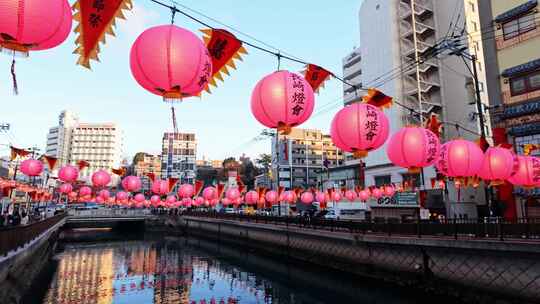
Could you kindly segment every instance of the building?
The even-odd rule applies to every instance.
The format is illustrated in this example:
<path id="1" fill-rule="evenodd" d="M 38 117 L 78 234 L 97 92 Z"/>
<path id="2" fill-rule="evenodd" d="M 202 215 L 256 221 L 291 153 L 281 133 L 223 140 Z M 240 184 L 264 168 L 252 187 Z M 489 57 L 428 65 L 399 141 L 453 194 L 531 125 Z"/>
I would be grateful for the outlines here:
<path id="1" fill-rule="evenodd" d="M 211 160 L 205 159 L 204 156 L 202 160 L 196 160 L 196 165 L 197 167 L 202 166 L 206 166 L 211 167 L 217 169 L 222 168 L 223 160 Z"/>
<path id="2" fill-rule="evenodd" d="M 495 144 L 507 142 L 513 145 L 515 150 L 518 154 L 524 154 L 524 146 L 528 144 L 539 145 L 540 141 L 540 89 L 540 12 L 537 0 L 509 0 L 507 1 L 468 1 L 469 10 L 467 15 L 468 29 L 473 32 L 468 34 L 474 38 L 474 47 L 478 47 L 479 74 L 483 68 L 488 76 L 484 93 L 489 94 L 489 107 L 493 129 L 493 138 Z M 522 189 L 513 189 L 509 185 L 497 188 L 497 198 L 505 203 L 504 214 L 506 218 L 525 217 L 535 217 L 540 215 L 540 205 L 538 201 L 540 190 L 526 191 Z M 474 31 L 474 18 L 480 19 L 480 26 Z M 540 155 L 538 150 L 532 152 L 532 155 Z M 516 193 L 518 197 L 511 195 L 512 191 Z"/>
<path id="3" fill-rule="evenodd" d="M 196 158 L 197 142 L 194 133 L 173 133 L 165 132 L 162 141 L 162 150 L 161 159 L 162 163 L 161 168 L 162 171 L 161 176 L 164 178 L 176 178 L 180 179 L 180 183 L 194 183 L 196 175 Z"/>
<path id="4" fill-rule="evenodd" d="M 135 156 L 132 163 L 133 169 L 133 174 L 137 176 L 141 177 L 142 185 L 142 191 L 147 191 L 151 189 L 151 179 L 147 176 L 152 173 L 157 180 L 161 177 L 161 157 L 142 152 L 138 152 Z"/>
<path id="5" fill-rule="evenodd" d="M 59 117 L 59 125 L 51 128 L 47 136 L 46 154 L 55 157 L 59 159 L 59 167 L 66 164 L 76 164 L 80 161 L 86 161 L 90 165 L 80 172 L 80 177 L 87 180 L 92 173 L 100 169 L 106 170 L 110 172 L 112 168 L 119 168 L 123 151 L 123 134 L 119 127 L 113 123 L 80 123 L 77 115 L 69 111 L 62 111 Z"/>
<path id="6" fill-rule="evenodd" d="M 343 72 L 343 78 L 347 83 L 343 83 L 343 91 L 344 101 L 345 105 L 349 104 L 360 99 L 362 95 L 360 91 L 357 91 L 356 86 L 359 88 L 362 87 L 361 76 L 362 76 L 361 59 L 360 48 L 356 48 L 342 60 Z"/>
<path id="7" fill-rule="evenodd" d="M 272 143 L 273 175 L 275 179 L 279 176 L 279 185 L 289 189 L 296 187 L 317 187 L 321 183 L 328 168 L 338 166 L 343 163 L 343 152 L 335 147 L 329 135 L 323 134 L 318 130 L 294 128 L 289 135 L 279 135 L 278 150 L 276 150 L 276 138 L 273 136 Z M 276 169 L 276 159 L 278 159 L 278 164 Z"/>

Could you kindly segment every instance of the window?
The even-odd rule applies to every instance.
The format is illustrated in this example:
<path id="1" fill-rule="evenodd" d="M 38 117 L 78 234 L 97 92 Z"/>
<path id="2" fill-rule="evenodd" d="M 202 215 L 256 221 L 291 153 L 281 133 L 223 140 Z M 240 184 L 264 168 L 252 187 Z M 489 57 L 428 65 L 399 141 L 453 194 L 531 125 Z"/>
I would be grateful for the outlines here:
<path id="1" fill-rule="evenodd" d="M 421 185 L 421 177 L 419 173 L 403 173 L 402 176 L 403 181 L 409 183 L 410 186 L 415 187 L 420 187 Z"/>
<path id="2" fill-rule="evenodd" d="M 522 16 L 516 19 L 511 20 L 507 22 L 502 24 L 503 30 L 504 41 L 515 37 L 532 30 L 536 28 L 535 18 L 535 14 L 527 14 L 529 15 Z"/>
<path id="3" fill-rule="evenodd" d="M 469 1 L 470 8 L 473 13 L 475 11 L 475 7 L 474 3 L 470 2 Z"/>
<path id="4" fill-rule="evenodd" d="M 518 76 L 519 77 L 510 78 L 509 83 L 510 81 L 510 87 L 511 95 L 514 96 L 534 91 L 540 90 L 540 71 L 536 71 L 529 74 Z"/>
<path id="5" fill-rule="evenodd" d="M 476 22 L 473 21 L 471 22 L 474 32 L 478 32 L 478 26 Z"/>
<path id="6" fill-rule="evenodd" d="M 376 176 L 374 177 L 375 181 L 375 186 L 378 187 L 391 184 L 391 175 L 386 175 L 382 176 Z"/>

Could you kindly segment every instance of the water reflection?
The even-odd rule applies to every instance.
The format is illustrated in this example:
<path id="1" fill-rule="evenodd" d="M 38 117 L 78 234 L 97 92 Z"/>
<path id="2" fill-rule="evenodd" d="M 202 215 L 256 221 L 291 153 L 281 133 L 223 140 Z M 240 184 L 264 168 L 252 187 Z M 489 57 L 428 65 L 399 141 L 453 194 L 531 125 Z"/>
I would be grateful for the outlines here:
<path id="1" fill-rule="evenodd" d="M 235 257 L 216 256 L 215 254 L 183 241 L 127 241 L 92 244 L 68 244 L 63 252 L 58 255 L 58 267 L 42 303 L 53 304 L 88 304 L 155 303 L 220 304 L 243 303 L 400 303 L 417 303 L 417 301 L 407 301 L 401 296 L 390 296 L 395 290 L 385 295 L 385 290 L 371 289 L 365 286 L 356 286 L 350 283 L 342 284 L 336 279 L 341 288 L 351 291 L 351 295 L 346 295 L 337 287 L 330 286 L 325 282 L 332 281 L 332 277 L 318 276 L 303 269 L 293 270 L 275 260 L 265 262 L 258 257 L 247 258 L 247 253 L 238 250 Z M 297 277 L 276 273 L 279 267 L 307 277 L 307 281 L 303 283 Z M 251 266 L 255 263 L 264 264 L 258 271 L 247 264 L 240 267 L 242 259 L 251 260 Z M 208 246 L 216 246 L 210 242 Z"/>

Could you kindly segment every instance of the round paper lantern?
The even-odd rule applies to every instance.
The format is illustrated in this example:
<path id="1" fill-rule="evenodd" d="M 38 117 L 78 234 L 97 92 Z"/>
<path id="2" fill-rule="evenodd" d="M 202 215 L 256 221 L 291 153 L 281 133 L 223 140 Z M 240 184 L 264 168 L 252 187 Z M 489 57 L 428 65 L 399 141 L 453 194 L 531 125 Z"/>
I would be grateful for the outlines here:
<path id="1" fill-rule="evenodd" d="M 431 166 L 435 163 L 439 154 L 440 143 L 438 137 L 428 129 L 415 127 L 406 127 L 393 134 L 389 141 L 386 149 L 387 155 L 391 162 L 396 165 L 401 167 L 408 168 L 410 172 L 419 172 L 420 168 Z"/>
<path id="2" fill-rule="evenodd" d="M 62 184 L 59 188 L 59 192 L 65 194 L 66 194 L 71 192 L 73 188 L 71 184 L 65 183 L 66 184 Z"/>
<path id="3" fill-rule="evenodd" d="M 108 200 L 110 198 L 110 194 L 108 190 L 104 189 L 99 192 L 99 196 L 105 199 L 106 200 Z"/>
<path id="4" fill-rule="evenodd" d="M 122 185 L 124 189 L 130 192 L 136 192 L 140 190 L 141 188 L 141 181 L 139 177 L 135 176 L 126 176 L 122 181 Z"/>
<path id="5" fill-rule="evenodd" d="M 253 191 L 248 191 L 245 195 L 245 200 L 248 205 L 252 205 L 256 204 L 259 198 L 259 195 L 257 191 L 255 191 L 251 190 Z"/>
<path id="6" fill-rule="evenodd" d="M 328 194 L 324 192 L 317 192 L 315 196 L 316 201 L 320 203 L 326 203 L 328 200 Z"/>
<path id="7" fill-rule="evenodd" d="M 279 198 L 277 192 L 273 190 L 266 192 L 265 197 L 265 199 L 268 203 L 273 204 L 277 202 Z"/>
<path id="8" fill-rule="evenodd" d="M 278 71 L 266 76 L 257 83 L 252 93 L 251 100 L 251 110 L 255 118 L 262 124 L 267 127 L 277 129 L 286 133 L 293 127 L 300 125 L 310 117 L 313 111 L 314 105 L 314 94 L 310 84 L 301 76 L 297 74 L 282 70 Z"/>
<path id="9" fill-rule="evenodd" d="M 359 191 L 358 196 L 360 200 L 365 202 L 366 201 L 369 199 L 370 195 L 370 194 L 369 190 L 364 189 L 364 190 Z"/>
<path id="10" fill-rule="evenodd" d="M 225 197 L 225 199 L 224 197 L 221 201 L 222 205 L 227 206 L 231 204 L 232 204 L 231 200 Z"/>
<path id="11" fill-rule="evenodd" d="M 478 145 L 470 141 L 458 139 L 447 142 L 440 147 L 440 152 L 438 160 L 436 162 L 436 168 L 443 174 L 450 177 L 462 178 L 474 176 L 478 174 L 483 162 L 484 154 Z"/>
<path id="12" fill-rule="evenodd" d="M 384 195 L 390 197 L 394 195 L 395 191 L 395 187 L 393 186 L 385 186 L 384 189 Z"/>
<path id="13" fill-rule="evenodd" d="M 214 199 L 210 200 L 210 205 L 212 206 L 216 206 L 219 202 L 219 200 L 217 199 Z"/>
<path id="14" fill-rule="evenodd" d="M 122 201 L 127 200 L 128 196 L 128 194 L 127 193 L 123 191 L 120 191 L 116 193 L 116 198 L 117 200 Z"/>
<path id="15" fill-rule="evenodd" d="M 203 191 L 202 196 L 203 194 L 204 199 L 210 201 L 216 198 L 217 196 L 217 190 L 213 187 L 206 187 Z"/>
<path id="16" fill-rule="evenodd" d="M 203 197 L 197 196 L 194 200 L 194 202 L 193 202 L 196 207 L 200 206 L 204 204 L 205 200 Z"/>
<path id="17" fill-rule="evenodd" d="M 377 188 L 375 188 L 371 191 L 371 195 L 376 199 L 377 199 L 381 198 L 384 194 L 384 193 L 381 189 Z"/>
<path id="18" fill-rule="evenodd" d="M 233 201 L 240 197 L 240 190 L 239 192 L 238 188 L 228 188 L 226 192 L 226 198 L 227 198 L 232 201 Z"/>
<path id="19" fill-rule="evenodd" d="M 389 133 L 389 123 L 388 119 L 380 109 L 369 104 L 363 103 L 354 103 L 343 108 L 337 113 L 333 119 L 330 132 L 333 143 L 339 148 L 348 152 L 354 153 L 355 157 L 365 157 L 369 151 L 376 149 L 383 145 L 387 138 Z"/>
<path id="20" fill-rule="evenodd" d="M 73 191 L 68 194 L 68 198 L 71 200 L 75 200 L 77 197 L 77 193 Z"/>
<path id="21" fill-rule="evenodd" d="M 302 193 L 300 199 L 302 203 L 307 204 L 311 204 L 313 202 L 314 198 L 313 194 L 311 192 L 307 191 Z"/>
<path id="22" fill-rule="evenodd" d="M 107 171 L 103 170 L 99 170 L 95 172 L 92 175 L 91 179 L 93 186 L 98 187 L 102 187 L 106 186 L 110 183 L 111 179 L 111 177 Z"/>
<path id="23" fill-rule="evenodd" d="M 297 196 L 294 191 L 292 191 L 288 190 L 290 191 L 286 191 L 283 193 L 282 200 L 283 200 L 288 203 L 292 203 L 296 202 L 297 198 Z"/>
<path id="24" fill-rule="evenodd" d="M 481 168 L 478 174 L 481 178 L 487 181 L 491 181 L 491 184 L 498 185 L 504 183 L 504 181 L 512 176 L 519 168 L 519 163 L 517 158 L 511 150 L 499 147 L 489 147 L 485 153 Z"/>
<path id="25" fill-rule="evenodd" d="M 72 21 L 72 17 L 71 8 L 67 0 L 7 0 L 9 1 L 2 0 L 0 4 L 0 52 L 4 49 L 10 52 L 14 52 L 26 54 L 30 51 L 43 50 L 55 47 L 65 41 L 71 31 Z"/>
<path id="26" fill-rule="evenodd" d="M 189 184 L 182 184 L 178 189 L 178 193 L 181 198 L 188 198 L 192 197 L 194 193 L 194 189 L 193 185 Z"/>
<path id="27" fill-rule="evenodd" d="M 22 173 L 28 176 L 39 176 L 43 170 L 43 164 L 41 161 L 33 159 L 28 159 L 23 161 L 22 161 L 20 165 L 20 169 Z"/>
<path id="28" fill-rule="evenodd" d="M 191 198 L 187 197 L 188 198 L 183 198 L 181 202 L 181 205 L 187 208 L 190 208 L 191 207 L 193 202 Z"/>
<path id="29" fill-rule="evenodd" d="M 134 200 L 138 203 L 143 202 L 145 200 L 145 196 L 141 193 L 139 193 L 134 196 Z"/>
<path id="30" fill-rule="evenodd" d="M 352 190 L 348 190 L 345 192 L 345 196 L 348 201 L 353 202 L 355 199 L 356 201 L 357 196 L 356 192 Z"/>
<path id="31" fill-rule="evenodd" d="M 186 97 L 199 95 L 207 85 L 212 73 L 212 63 L 206 47 L 202 40 L 190 31 L 171 24 L 158 26 L 147 29 L 138 37 L 131 48 L 130 61 L 131 72 L 138 83 L 144 88 L 154 94 L 161 96 L 166 100 L 173 101 L 178 101 Z"/>
<path id="32" fill-rule="evenodd" d="M 540 159 L 536 157 L 528 156 L 517 156 L 519 166 L 515 174 L 507 180 L 514 185 L 529 188 L 540 186 Z"/>
<path id="33" fill-rule="evenodd" d="M 168 195 L 170 196 L 167 196 L 166 201 L 168 204 L 172 204 L 176 203 L 177 199 L 176 196 L 172 195 Z"/>
<path id="34" fill-rule="evenodd" d="M 84 186 L 79 189 L 79 196 L 83 196 L 82 197 L 91 195 L 92 193 L 92 192 L 91 188 L 87 186 Z"/>
<path id="35" fill-rule="evenodd" d="M 168 181 L 164 180 L 155 180 L 152 184 L 151 189 L 154 194 L 160 195 L 164 195 L 168 193 L 169 191 L 169 186 Z"/>
<path id="36" fill-rule="evenodd" d="M 74 182 L 78 179 L 79 171 L 77 167 L 71 165 L 67 165 L 60 168 L 60 169 L 58 173 L 58 178 L 62 181 L 68 183 Z"/>
<path id="37" fill-rule="evenodd" d="M 342 197 L 341 193 L 337 191 L 336 191 L 332 193 L 332 199 L 334 202 L 338 202 L 341 201 Z"/>
<path id="38" fill-rule="evenodd" d="M 100 204 L 102 204 L 106 201 L 100 196 L 99 195 L 96 199 L 96 202 Z"/>
<path id="39" fill-rule="evenodd" d="M 152 204 L 152 206 L 157 207 L 161 201 L 159 196 L 157 195 L 152 195 L 150 199 L 150 201 Z"/>

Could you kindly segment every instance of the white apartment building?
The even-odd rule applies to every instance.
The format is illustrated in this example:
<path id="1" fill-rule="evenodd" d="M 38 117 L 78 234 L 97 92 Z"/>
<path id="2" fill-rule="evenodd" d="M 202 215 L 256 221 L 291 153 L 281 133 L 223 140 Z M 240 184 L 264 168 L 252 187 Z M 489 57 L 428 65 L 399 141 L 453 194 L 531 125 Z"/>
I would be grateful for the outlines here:
<path id="1" fill-rule="evenodd" d="M 343 88 L 344 104 L 346 105 L 352 102 L 360 99 L 362 95 L 362 91 L 357 91 L 355 88 L 356 85 L 358 88 L 362 87 L 362 74 L 361 61 L 362 59 L 359 48 L 356 48 L 342 60 L 343 72 L 343 78 L 348 84 L 343 83 Z"/>
<path id="2" fill-rule="evenodd" d="M 162 141 L 162 150 L 161 159 L 162 163 L 161 168 L 162 171 L 161 176 L 164 178 L 179 178 L 179 183 L 194 183 L 196 176 L 196 163 L 197 141 L 194 133 L 173 133 L 165 132 Z"/>
<path id="3" fill-rule="evenodd" d="M 69 111 L 62 111 L 59 117 L 59 125 L 54 127 L 50 128 L 47 137 L 46 155 L 59 158 L 59 167 L 66 164 L 76 164 L 80 161 L 85 161 L 89 163 L 88 167 L 82 170 L 80 177 L 87 180 L 90 175 L 97 170 L 102 169 L 109 171 L 113 168 L 119 168 L 123 149 L 123 133 L 115 123 L 80 123 L 77 115 Z"/>

